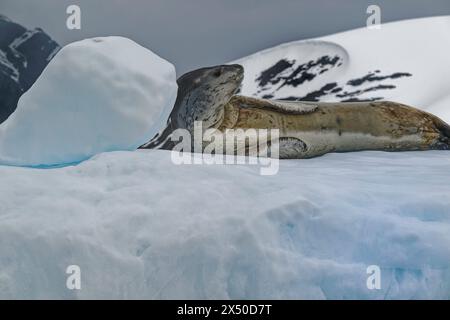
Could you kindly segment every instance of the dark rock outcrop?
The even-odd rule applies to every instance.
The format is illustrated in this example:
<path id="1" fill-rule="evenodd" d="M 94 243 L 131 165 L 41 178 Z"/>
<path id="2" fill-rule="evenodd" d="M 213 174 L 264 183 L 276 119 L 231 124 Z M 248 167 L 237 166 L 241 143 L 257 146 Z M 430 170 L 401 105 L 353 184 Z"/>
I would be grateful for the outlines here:
<path id="1" fill-rule="evenodd" d="M 40 28 L 29 30 L 1 15 L 0 16 L 0 123 L 6 120 L 15 110 L 20 96 L 29 89 L 36 80 L 53 57 L 59 51 L 60 46 L 53 40 Z"/>

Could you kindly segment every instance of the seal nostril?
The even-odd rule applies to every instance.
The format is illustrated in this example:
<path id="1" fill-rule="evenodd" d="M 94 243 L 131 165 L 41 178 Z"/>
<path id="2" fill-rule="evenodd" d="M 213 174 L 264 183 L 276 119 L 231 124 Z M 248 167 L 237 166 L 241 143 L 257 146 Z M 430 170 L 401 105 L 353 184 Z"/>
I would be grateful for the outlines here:
<path id="1" fill-rule="evenodd" d="M 216 70 L 215 71 L 213 74 L 215 77 L 220 77 L 222 74 L 222 69 L 221 68 Z"/>

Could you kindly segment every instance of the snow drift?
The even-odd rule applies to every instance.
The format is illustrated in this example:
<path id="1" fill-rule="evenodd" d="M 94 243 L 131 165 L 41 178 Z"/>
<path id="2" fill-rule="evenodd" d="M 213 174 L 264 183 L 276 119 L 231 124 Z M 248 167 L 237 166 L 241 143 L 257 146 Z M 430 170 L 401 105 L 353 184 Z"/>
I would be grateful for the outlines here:
<path id="1" fill-rule="evenodd" d="M 20 98 L 17 110 L 0 127 L 0 163 L 14 165 L 26 165 L 30 166 L 62 164 L 80 161 L 100 152 L 116 150 L 134 150 L 154 136 L 161 128 L 173 106 L 177 90 L 175 69 L 173 65 L 128 39 L 119 37 L 108 37 L 83 40 L 68 45 L 58 52 L 34 85 Z"/>

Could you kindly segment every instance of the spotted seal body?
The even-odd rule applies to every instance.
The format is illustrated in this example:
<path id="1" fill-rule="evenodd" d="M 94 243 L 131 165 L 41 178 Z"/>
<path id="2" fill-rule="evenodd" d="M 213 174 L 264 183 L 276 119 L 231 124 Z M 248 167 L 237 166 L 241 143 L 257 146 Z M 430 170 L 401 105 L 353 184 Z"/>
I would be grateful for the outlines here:
<path id="1" fill-rule="evenodd" d="M 398 103 L 385 101 L 377 102 L 332 103 L 294 102 L 289 103 L 238 96 L 233 96 L 225 107 L 225 117 L 219 129 L 222 131 L 230 128 L 237 129 L 253 128 L 258 129 L 280 129 L 280 158 L 308 158 L 318 156 L 330 152 L 342 152 L 368 150 L 395 151 L 430 150 L 445 150 L 450 149 L 450 127 L 444 122 L 432 114 Z M 274 106 L 286 104 L 284 109 L 293 105 L 298 105 L 297 113 L 284 111 L 282 107 L 277 110 Z"/>
<path id="2" fill-rule="evenodd" d="M 201 69 L 180 78 L 178 82 L 180 88 L 177 102 L 168 122 L 168 126 L 160 136 L 155 137 L 147 146 L 154 147 L 159 144 L 159 148 L 172 149 L 174 143 L 168 141 L 171 132 L 177 128 L 192 130 L 194 121 L 203 121 L 203 129 L 215 128 L 224 133 L 228 129 L 279 129 L 279 158 L 309 158 L 322 155 L 329 152 L 341 152 L 370 150 L 393 151 L 432 150 L 450 150 L 450 126 L 436 116 L 409 106 L 389 101 L 341 103 L 294 102 L 261 99 L 234 95 L 241 83 L 243 76 L 242 66 L 234 65 Z"/>

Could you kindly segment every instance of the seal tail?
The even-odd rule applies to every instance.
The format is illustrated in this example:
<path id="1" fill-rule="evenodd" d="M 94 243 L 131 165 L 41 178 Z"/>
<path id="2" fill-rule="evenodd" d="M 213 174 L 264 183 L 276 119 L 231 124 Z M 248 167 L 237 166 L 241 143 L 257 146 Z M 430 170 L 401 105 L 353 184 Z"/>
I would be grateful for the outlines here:
<path id="1" fill-rule="evenodd" d="M 437 149 L 442 150 L 450 150 L 450 125 L 445 122 L 439 118 L 438 117 L 434 117 L 434 123 L 436 128 L 440 133 L 439 141 L 437 144 Z"/>

